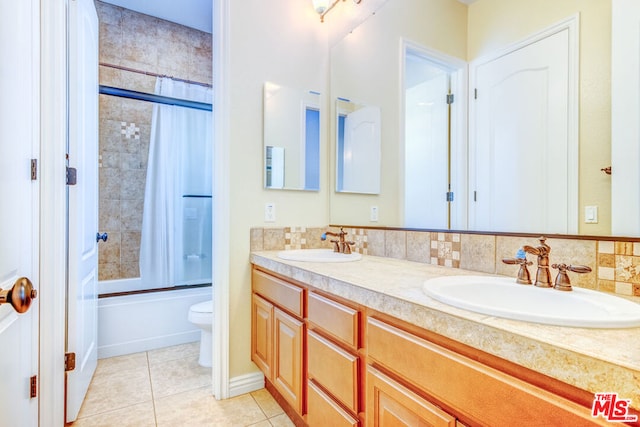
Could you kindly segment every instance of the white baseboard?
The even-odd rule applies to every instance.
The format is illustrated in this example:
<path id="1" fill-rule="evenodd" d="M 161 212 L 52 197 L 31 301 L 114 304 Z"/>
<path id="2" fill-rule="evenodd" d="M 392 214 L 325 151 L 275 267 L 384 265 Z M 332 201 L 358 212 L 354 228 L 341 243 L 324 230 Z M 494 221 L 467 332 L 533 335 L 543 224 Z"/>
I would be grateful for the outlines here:
<path id="1" fill-rule="evenodd" d="M 162 335 L 138 339 L 127 342 L 121 342 L 109 345 L 103 345 L 98 347 L 98 358 L 100 359 L 130 354 L 142 352 L 177 345 L 198 341 L 200 340 L 200 330 L 193 331 L 170 335 Z"/>
<path id="2" fill-rule="evenodd" d="M 231 378 L 229 386 L 229 398 L 248 393 L 259 390 L 263 388 L 265 384 L 264 375 L 260 372 L 254 372 L 256 373 L 247 374 Z"/>

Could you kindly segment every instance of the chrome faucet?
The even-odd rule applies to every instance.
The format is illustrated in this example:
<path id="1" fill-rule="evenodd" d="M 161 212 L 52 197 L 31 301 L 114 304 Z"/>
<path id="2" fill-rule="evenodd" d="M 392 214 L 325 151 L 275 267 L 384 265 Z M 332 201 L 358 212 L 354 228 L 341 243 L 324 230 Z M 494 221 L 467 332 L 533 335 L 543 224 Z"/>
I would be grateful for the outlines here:
<path id="1" fill-rule="evenodd" d="M 338 240 L 333 239 L 329 241 L 334 244 L 334 252 L 342 253 L 347 254 L 351 254 L 351 246 L 356 243 L 352 241 L 346 241 L 345 237 L 347 234 L 341 226 L 340 228 L 340 232 L 336 233 L 329 231 L 325 232 L 321 237 L 321 240 L 325 241 L 327 235 L 338 237 Z"/>
<path id="2" fill-rule="evenodd" d="M 544 236 L 539 237 L 540 245 L 536 247 L 529 246 L 527 245 L 523 246 L 523 250 L 528 253 L 538 256 L 537 262 L 538 266 L 537 265 L 536 279 L 533 285 L 540 287 L 553 287 L 549 265 L 549 254 L 551 250 L 550 246 L 545 243 L 546 239 Z"/>

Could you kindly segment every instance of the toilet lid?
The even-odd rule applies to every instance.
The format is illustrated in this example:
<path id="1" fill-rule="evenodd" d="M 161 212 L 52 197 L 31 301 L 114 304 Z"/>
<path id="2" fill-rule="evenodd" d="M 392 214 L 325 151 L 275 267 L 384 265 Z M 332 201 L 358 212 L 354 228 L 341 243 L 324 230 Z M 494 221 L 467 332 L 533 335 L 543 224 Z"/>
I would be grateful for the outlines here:
<path id="1" fill-rule="evenodd" d="M 190 308 L 191 311 L 201 313 L 212 313 L 213 309 L 213 300 L 208 300 L 210 301 L 206 301 L 192 305 Z"/>

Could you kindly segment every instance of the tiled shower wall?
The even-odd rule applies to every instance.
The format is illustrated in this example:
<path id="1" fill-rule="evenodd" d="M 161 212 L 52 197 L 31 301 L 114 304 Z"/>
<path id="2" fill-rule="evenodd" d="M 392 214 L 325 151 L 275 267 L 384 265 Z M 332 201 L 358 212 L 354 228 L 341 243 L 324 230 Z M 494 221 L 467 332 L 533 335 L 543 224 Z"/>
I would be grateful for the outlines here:
<path id="1" fill-rule="evenodd" d="M 518 266 L 503 264 L 502 258 L 512 258 L 523 245 L 537 246 L 539 242 L 536 237 L 526 237 L 499 235 L 395 230 L 347 227 L 347 240 L 356 241 L 353 250 L 364 254 L 394 258 L 500 275 L 517 276 Z M 640 297 L 640 242 L 550 238 L 545 241 L 551 248 L 550 259 L 552 263 L 578 264 L 590 266 L 593 272 L 585 274 L 569 273 L 572 285 L 627 296 Z M 251 237 L 251 251 L 315 248 L 332 248 L 330 243 L 321 241 L 320 237 L 326 230 L 339 231 L 328 227 L 285 227 L 281 228 L 252 228 Z M 536 260 L 534 256 L 528 255 L 533 264 L 529 269 L 533 278 L 536 271 Z"/>
<path id="2" fill-rule="evenodd" d="M 108 242 L 99 244 L 99 280 L 139 277 L 139 251 L 146 172 L 151 127 L 152 103 L 132 100 L 100 94 L 100 134 L 99 151 L 100 155 L 99 220 L 100 232 L 108 232 Z M 99 62 L 211 84 L 212 79 L 212 40 L 210 34 L 101 2 L 95 1 L 100 24 Z M 154 93 L 156 77 L 100 66 L 100 84 L 149 93 Z"/>

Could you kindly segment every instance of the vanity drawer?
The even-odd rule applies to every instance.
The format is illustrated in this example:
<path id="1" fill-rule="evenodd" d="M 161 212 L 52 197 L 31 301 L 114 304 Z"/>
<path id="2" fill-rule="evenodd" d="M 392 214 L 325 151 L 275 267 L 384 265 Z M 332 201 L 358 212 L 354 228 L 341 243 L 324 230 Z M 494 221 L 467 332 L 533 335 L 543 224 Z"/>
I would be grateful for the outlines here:
<path id="1" fill-rule="evenodd" d="M 601 420 L 592 418 L 589 409 L 559 396 L 435 344 L 376 319 L 367 318 L 367 343 L 369 363 L 380 363 L 404 381 L 418 387 L 427 394 L 435 397 L 446 406 L 476 423 L 483 424 L 491 420 L 490 424 L 499 425 L 509 425 L 515 422 L 520 426 L 556 425 L 571 426 L 581 426 L 602 425 Z"/>
<path id="2" fill-rule="evenodd" d="M 308 321 L 350 347 L 357 349 L 359 346 L 359 312 L 356 310 L 312 292 L 308 293 Z"/>
<path id="3" fill-rule="evenodd" d="M 357 427 L 360 425 L 359 421 L 338 405 L 316 385 L 311 381 L 308 382 L 307 403 L 307 422 L 310 427 L 321 426 L 344 427 Z"/>
<path id="4" fill-rule="evenodd" d="M 355 413 L 358 413 L 358 357 L 351 354 L 332 343 L 314 332 L 307 330 L 307 361 L 308 377 L 320 384 L 344 405 Z"/>
<path id="5" fill-rule="evenodd" d="M 304 317 L 303 307 L 304 295 L 304 289 L 258 270 L 253 269 L 252 272 L 252 284 L 254 292 L 258 294 L 300 318 Z"/>

